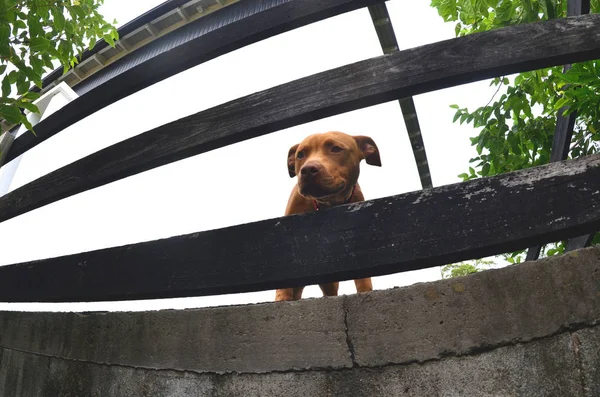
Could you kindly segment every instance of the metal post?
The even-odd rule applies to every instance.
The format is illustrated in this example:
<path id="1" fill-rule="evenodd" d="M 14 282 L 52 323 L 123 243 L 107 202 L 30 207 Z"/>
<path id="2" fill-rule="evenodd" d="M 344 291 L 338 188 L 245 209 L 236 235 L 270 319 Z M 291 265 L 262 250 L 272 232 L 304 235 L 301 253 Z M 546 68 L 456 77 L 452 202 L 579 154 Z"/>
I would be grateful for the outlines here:
<path id="1" fill-rule="evenodd" d="M 400 99 L 399 102 L 405 123 L 423 189 L 428 189 L 433 187 L 428 161 L 413 98 L 408 98 Z M 386 54 L 399 51 L 399 47 L 386 5 L 382 2 L 368 7 L 383 53 Z"/>
<path id="2" fill-rule="evenodd" d="M 551 154 L 550 162 L 555 162 L 565 160 L 568 156 L 570 146 L 575 122 L 577 115 L 575 111 L 566 116 L 562 116 L 567 107 L 563 107 L 558 111 L 556 127 Z M 590 0 L 568 0 L 567 7 L 567 16 L 575 16 L 590 13 Z M 591 242 L 593 235 L 585 235 L 569 240 L 566 250 L 568 251 L 584 247 Z M 538 259 L 541 251 L 541 245 L 529 248 L 526 257 L 526 261 Z M 564 65 L 563 71 L 568 71 L 572 65 Z"/>

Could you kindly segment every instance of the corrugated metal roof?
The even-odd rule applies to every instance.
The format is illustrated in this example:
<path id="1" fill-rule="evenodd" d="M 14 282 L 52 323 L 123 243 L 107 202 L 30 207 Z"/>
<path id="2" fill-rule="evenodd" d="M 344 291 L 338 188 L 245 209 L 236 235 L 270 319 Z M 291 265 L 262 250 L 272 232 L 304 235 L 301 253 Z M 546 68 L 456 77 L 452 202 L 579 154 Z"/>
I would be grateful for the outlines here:
<path id="1" fill-rule="evenodd" d="M 98 42 L 93 49 L 84 52 L 79 64 L 64 76 L 62 67 L 55 70 L 43 79 L 43 85 L 42 92 L 63 81 L 73 87 L 97 72 L 133 51 L 143 47 L 159 37 L 175 30 L 199 18 L 210 14 L 226 6 L 237 2 L 239 0 L 171 0 L 165 2 L 124 25 L 118 29 L 120 38 L 115 47 L 111 47 L 103 40 Z M 40 91 L 36 87 L 33 91 Z"/>
<path id="2" fill-rule="evenodd" d="M 100 70 L 73 87 L 74 91 L 81 95 L 116 76 L 160 54 L 168 51 L 179 44 L 192 40 L 233 22 L 285 2 L 285 0 L 264 0 L 262 1 L 241 3 L 237 6 L 224 8 L 215 13 L 204 16 L 201 23 L 189 24 L 184 25 L 168 34 L 157 39 L 139 48 L 133 53 L 116 61 L 112 64 Z"/>

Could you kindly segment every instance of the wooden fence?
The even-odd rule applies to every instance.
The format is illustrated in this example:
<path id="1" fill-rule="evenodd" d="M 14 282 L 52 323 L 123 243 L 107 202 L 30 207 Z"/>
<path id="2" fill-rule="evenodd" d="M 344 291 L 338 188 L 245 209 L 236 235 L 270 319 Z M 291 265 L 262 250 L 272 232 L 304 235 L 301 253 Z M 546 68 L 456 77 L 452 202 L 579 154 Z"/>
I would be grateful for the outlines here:
<path id="1" fill-rule="evenodd" d="M 600 156 L 556 163 L 504 175 L 338 207 L 326 211 L 264 221 L 212 231 L 0 267 L 0 301 L 19 302 L 95 301 L 193 296 L 261 290 L 396 273 L 506 252 L 591 233 L 600 229 Z M 600 58 L 600 15 L 594 14 L 509 27 L 396 52 L 326 71 L 243 97 L 156 128 L 99 151 L 18 188 L 0 198 L 0 222 L 70 196 L 204 152 L 306 122 L 397 99 L 493 77 L 569 63 Z M 146 86 L 206 60 L 276 34 L 344 12 L 378 3 L 364 0 L 291 0 L 188 42 L 144 62 L 77 99 L 38 125 L 36 138 L 30 133 L 16 139 L 6 156 L 7 162 L 82 118 Z"/>

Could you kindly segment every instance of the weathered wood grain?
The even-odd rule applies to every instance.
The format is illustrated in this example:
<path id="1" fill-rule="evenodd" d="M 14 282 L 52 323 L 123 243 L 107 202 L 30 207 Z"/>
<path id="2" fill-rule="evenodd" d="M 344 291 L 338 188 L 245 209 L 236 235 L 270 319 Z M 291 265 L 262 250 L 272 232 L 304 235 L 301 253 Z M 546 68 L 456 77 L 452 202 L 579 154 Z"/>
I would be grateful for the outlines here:
<path id="1" fill-rule="evenodd" d="M 149 59 L 129 69 L 127 56 L 116 62 L 109 68 L 118 68 L 127 70 L 85 94 L 36 125 L 36 137 L 29 132 L 16 139 L 7 159 L 8 162 L 78 121 L 119 100 L 178 73 L 232 51 L 290 30 L 373 4 L 379 0 L 282 0 L 278 4 L 221 27 L 215 31 L 205 32 L 204 23 L 206 18 L 219 17 L 215 15 L 209 15 L 193 22 L 175 32 L 157 39 L 151 46 L 160 48 L 163 41 L 171 42 L 171 35 L 176 34 L 184 38 L 170 44 L 168 52 L 153 50 Z M 227 12 L 233 12 L 235 8 L 242 7 L 241 2 L 228 6 Z M 244 0 L 244 2 L 260 3 L 262 0 Z"/>
<path id="2" fill-rule="evenodd" d="M 547 165 L 518 172 L 338 207 L 324 211 L 269 220 L 222 229 L 27 263 L 0 267 L 0 301 L 91 301 L 190 296 L 229 293 L 286 287 L 388 274 L 429 267 L 521 249 L 532 244 L 575 236 L 600 228 L 600 154 L 585 158 Z"/>
<path id="3" fill-rule="evenodd" d="M 355 63 L 304 78 L 235 100 L 164 125 L 104 149 L 36 180 L 0 198 L 0 222 L 26 212 L 69 196 L 172 162 L 220 147 L 317 119 L 425 92 L 495 76 L 571 62 L 600 58 L 600 14 L 591 15 L 511 27 L 445 41 Z"/>

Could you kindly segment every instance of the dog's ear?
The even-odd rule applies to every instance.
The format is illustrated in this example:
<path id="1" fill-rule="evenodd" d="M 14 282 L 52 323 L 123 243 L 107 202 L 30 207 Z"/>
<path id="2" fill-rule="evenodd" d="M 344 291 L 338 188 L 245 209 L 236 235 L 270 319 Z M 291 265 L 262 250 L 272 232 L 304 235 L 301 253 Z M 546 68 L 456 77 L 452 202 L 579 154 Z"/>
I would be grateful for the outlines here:
<path id="1" fill-rule="evenodd" d="M 366 163 L 370 165 L 381 166 L 381 162 L 378 148 L 373 139 L 367 136 L 354 136 L 354 138 L 366 161 Z"/>
<path id="2" fill-rule="evenodd" d="M 296 177 L 295 168 L 295 163 L 296 151 L 299 145 L 300 144 L 296 144 L 289 149 L 288 154 L 287 165 L 289 174 L 292 179 L 295 175 Z"/>

